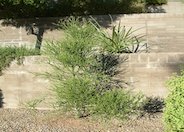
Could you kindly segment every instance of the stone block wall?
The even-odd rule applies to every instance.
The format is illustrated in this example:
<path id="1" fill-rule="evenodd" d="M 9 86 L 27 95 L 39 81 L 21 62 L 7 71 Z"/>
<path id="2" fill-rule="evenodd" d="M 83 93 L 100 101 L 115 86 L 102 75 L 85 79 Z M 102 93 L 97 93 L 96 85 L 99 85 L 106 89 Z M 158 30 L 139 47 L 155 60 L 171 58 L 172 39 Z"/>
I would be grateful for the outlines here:
<path id="1" fill-rule="evenodd" d="M 20 46 L 24 45 L 28 47 L 34 47 L 36 43 L 39 32 L 38 31 L 43 29 L 43 44 L 45 41 L 49 41 L 58 40 L 63 38 L 63 33 L 60 29 L 59 31 L 58 28 L 55 24 L 57 24 L 61 18 L 45 18 L 37 19 L 39 18 L 34 18 L 32 19 L 15 19 L 17 20 L 11 19 L 4 19 L 0 20 L 0 46 L 10 46 L 12 45 L 16 46 Z"/>
<path id="2" fill-rule="evenodd" d="M 12 63 L 9 68 L 3 71 L 3 75 L 1 76 L 0 77 L 0 89 L 2 90 L 3 98 L 3 106 L 6 108 L 21 108 L 28 107 L 28 102 L 32 102 L 35 100 L 43 100 L 43 102 L 37 106 L 42 109 L 47 108 L 51 108 L 50 103 L 52 96 L 51 95 L 52 93 L 49 87 L 49 81 L 46 79 L 39 76 L 37 74 L 44 73 L 49 70 L 49 69 L 48 65 L 44 62 L 46 62 L 47 58 L 43 57 L 35 56 L 33 57 L 26 57 L 22 65 L 18 65 L 16 61 L 12 62 Z"/>
<path id="3" fill-rule="evenodd" d="M 149 47 L 151 52 L 155 53 L 162 52 L 183 52 L 184 46 L 184 14 L 155 13 L 153 14 L 144 14 L 122 15 L 112 15 L 113 21 L 112 23 L 110 16 L 106 15 L 92 16 L 98 22 L 106 29 L 111 30 L 113 25 L 117 25 L 120 21 L 122 26 L 126 26 L 128 28 L 133 27 L 133 29 L 138 29 L 135 34 L 140 34 L 145 35 L 145 40 Z M 26 19 L 16 20 L 12 21 L 0 20 L 0 45 L 25 45 L 29 46 L 34 47 L 37 39 L 35 35 L 31 34 L 28 30 L 32 26 L 36 33 L 37 27 L 43 28 L 44 30 L 43 40 L 45 41 L 50 40 L 54 40 L 63 39 L 63 32 L 54 25 L 58 23 L 61 18 L 43 18 L 41 19 Z"/>
<path id="4" fill-rule="evenodd" d="M 120 67 L 123 71 L 122 75 L 120 72 L 119 78 L 126 81 L 134 91 L 139 91 L 143 93 L 148 96 L 155 96 L 166 97 L 168 93 L 168 89 L 166 87 L 166 81 L 170 78 L 172 74 L 177 73 L 179 73 L 181 68 L 184 64 L 184 53 L 141 53 L 143 54 L 139 54 L 121 55 L 123 59 L 127 57 L 127 60 L 123 63 L 121 63 Z"/>
<path id="5" fill-rule="evenodd" d="M 168 95 L 168 90 L 165 85 L 166 80 L 170 78 L 172 74 L 180 71 L 180 66 L 184 64 L 184 53 L 142 53 L 140 54 L 122 54 L 120 57 L 121 62 L 119 68 L 120 72 L 117 77 L 122 81 L 127 82 L 126 87 L 136 92 L 141 92 L 147 96 L 152 96 L 156 97 L 159 96 L 164 98 Z M 46 99 L 42 103 L 38 105 L 38 108 L 45 109 L 52 108 L 52 104 L 54 100 L 52 95 L 54 94 L 51 89 L 49 81 L 46 79 L 36 75 L 35 73 L 43 73 L 50 70 L 49 65 L 45 63 L 47 62 L 47 58 L 42 56 L 34 56 L 30 57 L 25 57 L 23 65 L 19 65 L 15 62 L 12 63 L 9 68 L 3 71 L 3 75 L 0 78 L 0 90 L 2 90 L 3 98 L 3 103 L 4 101 L 3 107 L 8 108 L 18 108 L 25 107 L 26 102 L 33 101 L 36 99 Z M 121 84 L 124 85 L 124 83 Z"/>

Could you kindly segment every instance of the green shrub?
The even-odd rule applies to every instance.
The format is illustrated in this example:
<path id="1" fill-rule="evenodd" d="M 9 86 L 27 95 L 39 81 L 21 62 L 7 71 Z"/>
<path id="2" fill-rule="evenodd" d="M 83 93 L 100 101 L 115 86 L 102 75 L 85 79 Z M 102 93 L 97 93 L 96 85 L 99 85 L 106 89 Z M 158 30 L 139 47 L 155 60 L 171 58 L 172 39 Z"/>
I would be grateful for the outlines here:
<path id="1" fill-rule="evenodd" d="M 94 105 L 93 103 L 95 99 L 96 91 L 96 90 L 92 81 L 92 79 L 87 76 L 78 77 L 77 75 L 77 77 L 73 77 L 69 78 L 65 81 L 57 84 L 55 89 L 57 94 L 58 98 L 59 107 L 66 109 L 70 111 L 73 110 L 77 112 L 78 117 L 83 117 L 89 115 L 91 110 L 90 108 Z"/>
<path id="2" fill-rule="evenodd" d="M 146 4 L 149 5 L 158 5 L 167 4 L 168 0 L 146 0 Z"/>
<path id="3" fill-rule="evenodd" d="M 90 23 L 86 22 L 80 23 L 78 19 L 76 20 L 73 18 L 72 18 L 68 20 L 64 26 L 64 28 L 66 35 L 65 39 L 62 41 L 61 41 L 54 43 L 48 43 L 45 51 L 47 55 L 48 55 L 59 62 L 66 67 L 71 68 L 75 73 L 80 72 L 77 70 L 81 69 L 84 69 L 89 68 L 90 63 L 93 63 L 93 59 L 94 60 L 92 52 L 94 47 L 96 47 L 97 43 L 96 44 L 95 34 L 97 33 L 95 27 Z"/>
<path id="4" fill-rule="evenodd" d="M 166 131 L 175 132 L 184 132 L 184 70 L 183 72 L 182 70 L 181 75 L 176 75 L 171 78 L 167 83 L 170 89 L 170 93 L 166 100 L 166 106 L 164 112 L 164 120 L 166 124 Z"/>
<path id="5" fill-rule="evenodd" d="M 1 74 L 2 70 L 8 66 L 9 66 L 9 65 L 12 61 L 16 59 L 19 62 L 17 63 L 21 63 L 22 60 L 24 56 L 36 55 L 40 54 L 39 51 L 37 51 L 33 49 L 28 49 L 24 47 L 17 48 L 15 47 L 0 47 L 0 72 Z"/>
<path id="6" fill-rule="evenodd" d="M 114 90 L 115 88 L 110 85 L 113 81 L 111 78 L 112 74 L 109 74 L 110 71 L 106 62 L 110 59 L 105 59 L 104 52 L 100 46 L 99 42 L 97 29 L 91 22 L 85 21 L 80 21 L 73 18 L 68 20 L 66 24 L 64 24 L 65 39 L 63 41 L 55 42 L 48 43 L 44 49 L 45 53 L 51 58 L 50 63 L 53 69 L 50 73 L 46 73 L 46 75 L 51 81 L 57 99 L 57 103 L 60 108 L 74 112 L 80 117 L 83 117 L 88 115 L 95 114 L 109 115 L 111 117 L 123 118 L 136 109 L 136 105 L 138 104 L 138 97 L 131 95 L 123 90 Z"/>
<path id="7" fill-rule="evenodd" d="M 142 100 L 142 96 L 138 95 L 134 95 L 127 91 L 123 89 L 112 89 L 114 90 L 109 90 L 103 93 L 101 94 L 103 95 L 99 95 L 96 103 L 95 112 L 97 114 L 104 115 L 104 117 L 109 118 L 115 117 L 116 118 L 124 119 L 128 118 L 131 114 L 135 114 L 135 112 L 137 112 L 138 107 L 139 107 Z"/>
<path id="8" fill-rule="evenodd" d="M 96 76 L 92 73 L 90 73 L 90 65 L 95 63 L 95 59 L 93 53 L 93 48 L 97 45 L 96 40 L 94 37 L 97 32 L 94 26 L 90 23 L 84 21 L 80 23 L 78 19 L 70 18 L 64 25 L 64 30 L 66 34 L 66 38 L 62 41 L 55 43 L 48 43 L 45 49 L 45 53 L 50 56 L 51 61 L 53 61 L 56 63 L 51 64 L 53 68 L 53 72 L 48 75 L 53 81 L 54 90 L 57 96 L 58 102 L 60 107 L 71 110 L 76 110 L 79 117 L 85 116 L 89 111 L 88 107 L 90 106 L 91 100 L 93 96 L 96 89 L 94 88 L 95 84 L 95 80 Z"/>

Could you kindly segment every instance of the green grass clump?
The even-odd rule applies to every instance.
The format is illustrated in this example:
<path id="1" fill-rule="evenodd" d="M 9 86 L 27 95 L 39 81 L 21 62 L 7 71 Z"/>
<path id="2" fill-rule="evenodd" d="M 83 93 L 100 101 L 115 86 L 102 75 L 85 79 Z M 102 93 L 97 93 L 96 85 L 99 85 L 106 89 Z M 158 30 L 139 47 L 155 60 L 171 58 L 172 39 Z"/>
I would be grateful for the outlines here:
<path id="1" fill-rule="evenodd" d="M 139 52 L 141 46 L 139 45 L 143 42 L 143 38 L 144 36 L 140 34 L 139 35 L 135 35 L 135 34 L 137 30 L 133 30 L 132 28 L 127 29 L 124 25 L 123 28 L 119 22 L 119 25 L 117 26 L 113 26 L 112 32 L 110 36 L 109 33 L 103 32 L 105 31 L 100 31 L 100 38 L 103 49 L 110 53 L 132 53 Z"/>
<path id="2" fill-rule="evenodd" d="M 173 132 L 184 132 L 184 70 L 183 72 L 182 70 L 181 75 L 176 75 L 171 78 L 167 83 L 170 89 L 170 93 L 167 98 L 166 101 L 166 106 L 164 112 L 164 118 L 166 129 L 166 131 Z"/>
<path id="3" fill-rule="evenodd" d="M 32 49 L 28 49 L 24 47 L 19 47 L 21 48 L 15 47 L 0 47 L 0 73 L 2 73 L 2 70 L 6 68 L 13 60 L 17 60 L 19 64 L 20 63 L 21 63 L 22 60 L 24 56 L 37 55 L 41 54 L 39 52 L 39 51 Z"/>

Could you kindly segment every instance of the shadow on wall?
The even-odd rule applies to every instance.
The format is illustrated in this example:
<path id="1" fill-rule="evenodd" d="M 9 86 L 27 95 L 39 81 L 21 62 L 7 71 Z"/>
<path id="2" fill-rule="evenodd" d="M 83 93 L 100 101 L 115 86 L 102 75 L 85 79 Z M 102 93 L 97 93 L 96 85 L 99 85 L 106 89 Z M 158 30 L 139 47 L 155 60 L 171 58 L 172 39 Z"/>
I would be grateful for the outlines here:
<path id="1" fill-rule="evenodd" d="M 137 0 L 125 0 L 127 1 L 121 0 L 119 1 L 115 0 L 108 1 L 100 0 L 87 0 L 89 1 L 80 0 L 76 1 L 72 0 L 67 1 L 59 0 L 42 0 L 42 2 L 39 2 L 35 0 L 31 1 L 33 2 L 28 2 L 30 4 L 26 4 L 27 2 L 23 1 L 19 1 L 15 2 L 11 1 L 4 1 L 4 2 L 0 7 L 0 18 L 4 21 L 0 24 L 3 26 L 13 26 L 17 28 L 25 28 L 27 32 L 28 33 L 26 34 L 35 35 L 37 39 L 36 41 L 35 48 L 40 50 L 43 39 L 44 33 L 48 31 L 49 30 L 51 31 L 59 28 L 56 26 L 60 21 L 62 16 L 68 16 L 72 15 L 77 16 L 96 15 L 107 14 L 133 13 L 139 13 L 143 10 L 141 6 L 134 6 L 136 2 L 137 4 Z M 108 27 L 112 21 L 108 17 L 108 19 L 101 17 L 95 17 L 95 18 L 99 23 L 102 27 Z M 19 18 L 29 18 L 27 19 L 17 19 Z M 117 19 L 114 16 L 113 20 Z M 49 16 L 53 18 L 47 18 L 45 17 L 50 17 Z"/>
<path id="2" fill-rule="evenodd" d="M 169 68 L 172 73 L 175 74 L 180 75 L 182 69 L 183 71 L 184 67 L 184 62 L 178 62 L 168 65 Z"/>
<path id="3" fill-rule="evenodd" d="M 90 16 L 97 22 L 98 22 L 99 25 L 105 28 L 107 28 L 111 27 L 111 25 L 113 22 L 118 20 L 118 19 L 122 17 L 121 15 L 92 15 L 94 16 Z"/>
<path id="4" fill-rule="evenodd" d="M 25 28 L 26 32 L 27 30 L 27 35 L 35 35 L 37 39 L 36 41 L 35 48 L 40 50 L 41 46 L 43 39 L 44 33 L 49 30 L 51 31 L 59 28 L 57 27 L 59 26 L 55 26 L 60 22 L 60 18 L 41 18 L 43 19 L 38 18 L 35 18 L 31 19 L 2 19 L 3 22 L 0 24 L 3 26 L 13 26 L 17 28 Z"/>
<path id="5" fill-rule="evenodd" d="M 2 108 L 4 103 L 3 102 L 3 98 L 4 100 L 2 90 L 0 88 L 0 108 Z"/>
<path id="6" fill-rule="evenodd" d="M 35 35 L 37 39 L 36 38 L 35 48 L 37 49 L 41 49 L 41 47 L 43 39 L 44 33 L 48 32 L 46 31 L 51 31 L 60 29 L 61 27 L 59 26 L 57 26 L 69 17 L 62 17 L 64 18 L 59 17 L 57 18 L 36 18 L 18 19 L 2 19 L 2 21 L 1 25 L 5 27 L 8 26 L 13 26 L 17 28 L 23 28 L 27 31 L 27 35 Z M 101 26 L 107 28 L 111 26 L 109 25 L 119 17 L 117 16 L 112 16 L 112 19 L 111 18 L 110 16 L 106 15 L 102 16 L 92 16 L 94 20 L 96 20 Z M 89 17 L 82 16 L 88 19 Z M 113 19 L 113 21 L 112 20 Z"/>
<path id="7" fill-rule="evenodd" d="M 169 70 L 173 73 L 180 74 L 182 69 L 183 71 L 184 69 L 184 55 L 182 52 L 180 55 L 180 53 L 176 55 L 174 53 L 172 56 L 172 53 L 169 57 L 168 55 L 168 60 L 167 67 L 169 67 Z"/>
<path id="8" fill-rule="evenodd" d="M 122 75 L 124 73 L 126 69 L 124 69 L 120 68 L 121 64 L 127 61 L 127 56 L 121 57 L 117 54 L 112 54 L 108 53 L 110 54 L 100 54 L 96 56 L 96 59 L 99 65 L 96 68 L 96 64 L 95 66 L 92 66 L 92 70 L 94 70 L 93 72 L 103 73 L 104 74 L 111 78 L 110 79 L 108 83 L 104 83 L 106 81 L 102 82 L 104 81 L 100 82 L 103 84 L 100 85 L 104 85 L 106 89 L 117 88 L 124 88 L 128 86 L 129 85 L 128 82 L 127 82 L 123 79 L 118 77 L 118 76 L 121 72 Z"/>

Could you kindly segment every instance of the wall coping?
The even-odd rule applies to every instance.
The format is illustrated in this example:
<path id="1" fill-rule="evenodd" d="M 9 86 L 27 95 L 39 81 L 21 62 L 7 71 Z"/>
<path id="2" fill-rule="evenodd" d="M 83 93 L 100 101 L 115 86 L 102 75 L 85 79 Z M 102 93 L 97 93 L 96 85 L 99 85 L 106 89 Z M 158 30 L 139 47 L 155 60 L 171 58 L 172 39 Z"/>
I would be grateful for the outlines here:
<path id="1" fill-rule="evenodd" d="M 123 18 L 121 17 L 126 18 L 135 18 L 133 19 L 138 18 L 169 18 L 174 17 L 172 18 L 180 17 L 184 17 L 184 13 L 142 13 L 138 14 L 117 14 L 101 15 L 94 15 L 80 16 L 83 17 L 92 17 L 96 18 L 101 17 L 101 18 L 105 17 L 103 18 L 109 17 L 109 20 L 111 15 L 113 19 L 113 17 Z M 48 21 L 52 19 L 57 19 L 68 18 L 68 16 L 64 17 L 48 17 L 32 18 L 25 18 L 15 19 L 18 20 L 48 20 Z M 0 22 L 4 20 L 6 19 L 1 19 Z"/>

